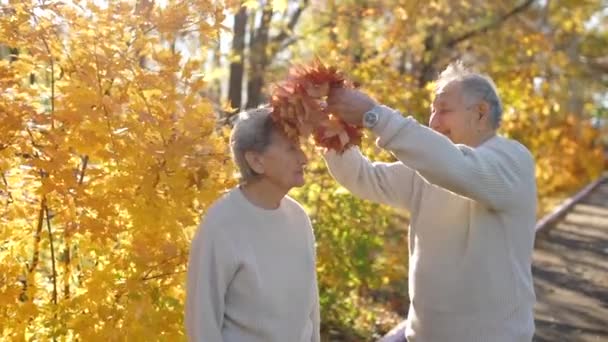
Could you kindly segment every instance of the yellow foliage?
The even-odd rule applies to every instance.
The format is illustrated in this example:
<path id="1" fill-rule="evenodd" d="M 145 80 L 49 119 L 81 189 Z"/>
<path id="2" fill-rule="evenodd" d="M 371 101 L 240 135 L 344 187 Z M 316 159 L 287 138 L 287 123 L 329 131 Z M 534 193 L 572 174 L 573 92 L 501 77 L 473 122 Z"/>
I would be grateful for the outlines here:
<path id="1" fill-rule="evenodd" d="M 0 339 L 15 340 L 183 340 L 184 269 L 191 235 L 202 211 L 225 189 L 233 185 L 231 164 L 226 155 L 227 127 L 216 128 L 215 108 L 228 109 L 226 103 L 212 103 L 203 97 L 208 82 L 227 72 L 203 69 L 208 46 L 219 43 L 227 7 L 247 6 L 251 18 L 264 7 L 261 1 L 206 0 L 146 1 L 116 0 L 110 4 L 89 0 L 76 3 L 55 1 L 4 1 L 0 23 L 0 51 L 7 51 L 0 60 L 0 318 Z M 269 62 L 267 80 L 279 79 L 284 55 L 294 62 L 307 61 L 315 54 L 342 70 L 378 100 L 426 123 L 428 117 L 433 78 L 448 62 L 462 57 L 495 79 L 506 108 L 501 132 L 526 144 L 536 158 L 540 201 L 575 189 L 597 175 L 603 164 L 597 134 L 586 122 L 594 90 L 605 91 L 566 49 L 582 38 L 585 47 L 601 57 L 601 39 L 585 41 L 586 25 L 601 1 L 567 2 L 560 6 L 532 6 L 504 21 L 497 21 L 520 1 L 491 2 L 390 0 L 380 2 L 338 1 L 316 2 L 306 7 L 286 45 L 293 49 L 292 54 L 282 52 Z M 332 180 L 318 154 L 312 152 L 307 185 L 292 192 L 311 215 L 317 239 L 319 281 L 324 327 L 326 336 L 341 327 L 340 340 L 361 340 L 390 327 L 399 317 L 385 310 L 401 311 L 407 306 L 407 214 L 355 199 Z M 370 159 L 391 159 L 368 140 L 363 144 Z M 292 2 L 273 1 L 275 12 L 292 9 Z M 570 101 L 574 93 L 581 95 L 579 110 L 573 110 Z M 271 24 L 270 37 L 285 27 Z M 532 26 L 540 22 L 547 24 L 542 30 Z"/>
<path id="2" fill-rule="evenodd" d="M 60 338 L 86 340 L 183 340 L 184 271 L 191 235 L 203 210 L 225 189 L 232 186 L 230 165 L 226 163 L 225 139 L 215 131 L 216 117 L 211 103 L 199 95 L 205 84 L 197 75 L 203 63 L 197 54 L 187 60 L 173 47 L 179 34 L 187 35 L 195 28 L 203 52 L 208 41 L 216 37 L 223 16 L 221 5 L 209 1 L 171 2 L 162 7 L 137 8 L 133 1 L 122 1 L 105 8 L 87 0 L 79 5 L 53 3 L 11 2 L 0 21 L 0 43 L 19 53 L 0 62 L 0 131 L 0 286 L 0 337 L 11 340 Z"/>

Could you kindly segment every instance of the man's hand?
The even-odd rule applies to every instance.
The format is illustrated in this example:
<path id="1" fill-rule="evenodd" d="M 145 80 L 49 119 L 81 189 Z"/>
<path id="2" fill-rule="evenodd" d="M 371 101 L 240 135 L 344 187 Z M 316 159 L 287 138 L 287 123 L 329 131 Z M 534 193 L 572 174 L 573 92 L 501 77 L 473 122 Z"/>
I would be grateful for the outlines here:
<path id="1" fill-rule="evenodd" d="M 327 101 L 328 107 L 328 111 L 338 116 L 348 123 L 358 126 L 362 126 L 363 115 L 377 104 L 372 98 L 356 89 L 339 88 L 335 88 L 330 91 Z"/>

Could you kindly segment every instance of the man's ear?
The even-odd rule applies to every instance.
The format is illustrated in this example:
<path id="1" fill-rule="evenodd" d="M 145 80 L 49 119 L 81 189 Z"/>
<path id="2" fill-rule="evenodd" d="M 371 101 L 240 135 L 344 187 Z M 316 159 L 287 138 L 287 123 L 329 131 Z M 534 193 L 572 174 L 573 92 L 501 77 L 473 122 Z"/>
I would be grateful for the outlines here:
<path id="1" fill-rule="evenodd" d="M 478 105 L 477 107 L 478 111 L 478 119 L 479 121 L 483 121 L 485 120 L 489 125 L 490 123 L 490 108 L 489 104 L 485 101 L 481 101 Z"/>
<path id="2" fill-rule="evenodd" d="M 251 169 L 258 174 L 263 174 L 264 172 L 264 167 L 260 154 L 257 153 L 252 151 L 247 151 L 244 156 Z"/>

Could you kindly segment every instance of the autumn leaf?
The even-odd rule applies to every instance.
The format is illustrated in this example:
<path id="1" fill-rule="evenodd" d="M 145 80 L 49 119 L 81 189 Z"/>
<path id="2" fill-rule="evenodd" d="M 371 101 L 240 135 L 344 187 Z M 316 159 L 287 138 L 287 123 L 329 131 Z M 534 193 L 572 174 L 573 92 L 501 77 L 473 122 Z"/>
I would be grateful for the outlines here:
<path id="1" fill-rule="evenodd" d="M 315 143 L 319 146 L 337 151 L 341 153 L 349 147 L 355 145 L 360 145 L 362 136 L 361 128 L 348 124 L 339 118 L 327 112 L 325 101 L 332 88 L 351 87 L 343 75 L 334 67 L 325 66 L 318 58 L 308 65 L 296 65 L 290 71 L 286 80 L 279 84 L 275 85 L 271 96 L 272 116 L 290 138 L 295 139 L 301 136 L 306 137 L 313 133 Z"/>

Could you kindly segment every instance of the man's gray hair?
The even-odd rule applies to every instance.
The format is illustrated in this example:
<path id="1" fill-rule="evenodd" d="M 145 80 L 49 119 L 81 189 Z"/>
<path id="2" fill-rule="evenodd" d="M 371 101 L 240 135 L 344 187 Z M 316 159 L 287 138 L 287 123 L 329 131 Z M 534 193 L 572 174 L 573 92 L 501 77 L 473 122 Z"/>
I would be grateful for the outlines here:
<path id="1" fill-rule="evenodd" d="M 494 83 L 490 77 L 486 75 L 474 72 L 467 68 L 461 61 L 449 64 L 446 69 L 442 71 L 437 80 L 435 90 L 439 91 L 448 84 L 455 81 L 462 85 L 462 89 L 467 105 L 471 105 L 480 101 L 484 101 L 488 103 L 490 107 L 491 121 L 493 128 L 498 129 L 502 118 L 503 108 L 502 103 L 498 95 L 497 89 Z"/>
<path id="2" fill-rule="evenodd" d="M 245 157 L 246 152 L 254 152 L 263 153 L 272 142 L 272 136 L 278 129 L 271 116 L 271 107 L 265 106 L 240 113 L 234 126 L 230 138 L 230 145 L 232 157 L 240 173 L 240 183 L 243 184 L 251 181 L 260 176 L 250 166 Z"/>

